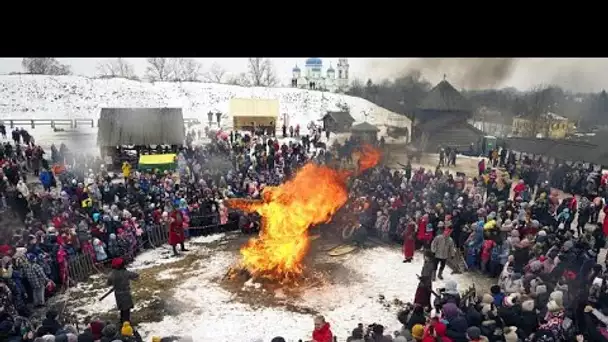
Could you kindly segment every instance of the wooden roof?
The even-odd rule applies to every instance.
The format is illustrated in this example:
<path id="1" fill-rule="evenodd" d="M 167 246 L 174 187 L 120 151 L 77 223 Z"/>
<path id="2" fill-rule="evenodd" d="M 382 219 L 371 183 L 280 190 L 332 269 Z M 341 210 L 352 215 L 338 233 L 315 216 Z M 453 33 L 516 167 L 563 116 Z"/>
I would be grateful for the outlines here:
<path id="1" fill-rule="evenodd" d="M 349 112 L 342 111 L 338 112 L 332 111 L 328 111 L 323 117 L 322 119 L 324 120 L 328 117 L 330 117 L 337 123 L 341 125 L 344 124 L 348 125 L 352 124 L 355 120 L 350 114 Z"/>
<path id="2" fill-rule="evenodd" d="M 379 130 L 377 127 L 367 122 L 363 122 L 363 123 L 358 124 L 351 127 L 351 131 L 354 132 L 378 132 Z"/>
<path id="3" fill-rule="evenodd" d="M 471 112 L 473 108 L 470 102 L 446 80 L 443 80 L 432 89 L 418 107 L 419 110 L 428 111 L 460 112 Z"/>
<path id="4" fill-rule="evenodd" d="M 98 125 L 98 146 L 144 145 L 182 145 L 185 138 L 183 115 L 181 108 L 102 108 Z"/>

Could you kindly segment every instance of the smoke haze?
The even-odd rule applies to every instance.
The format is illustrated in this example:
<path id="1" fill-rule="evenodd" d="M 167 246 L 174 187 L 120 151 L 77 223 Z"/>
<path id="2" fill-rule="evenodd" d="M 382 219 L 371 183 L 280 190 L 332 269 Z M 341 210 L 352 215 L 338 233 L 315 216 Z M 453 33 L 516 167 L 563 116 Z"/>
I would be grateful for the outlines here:
<path id="1" fill-rule="evenodd" d="M 592 58 L 585 59 L 571 58 L 398 58 L 392 59 L 384 58 L 367 60 L 363 69 L 368 73 L 374 75 L 373 80 L 378 81 L 385 79 L 393 79 L 410 73 L 417 70 L 421 72 L 423 77 L 435 84 L 441 80 L 445 74 L 448 81 L 458 89 L 464 88 L 469 89 L 500 88 L 527 84 L 526 88 L 530 88 L 536 85 L 556 85 L 569 90 L 584 92 L 598 92 L 606 87 L 603 75 L 608 65 L 608 59 Z"/>

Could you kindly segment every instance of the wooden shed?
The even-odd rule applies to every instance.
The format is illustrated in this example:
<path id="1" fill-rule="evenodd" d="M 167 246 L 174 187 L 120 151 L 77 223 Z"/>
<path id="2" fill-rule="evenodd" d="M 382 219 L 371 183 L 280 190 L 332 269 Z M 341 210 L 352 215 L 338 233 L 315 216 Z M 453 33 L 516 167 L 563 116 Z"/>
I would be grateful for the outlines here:
<path id="1" fill-rule="evenodd" d="M 355 120 L 350 114 L 349 112 L 327 112 L 322 118 L 324 130 L 329 131 L 333 133 L 344 133 L 349 132 L 350 129 Z"/>
<path id="2" fill-rule="evenodd" d="M 185 138 L 185 134 L 183 114 L 181 108 L 102 108 L 98 122 L 98 130 L 97 143 L 99 147 L 113 147 L 129 145 L 183 145 Z"/>
<path id="3" fill-rule="evenodd" d="M 359 124 L 352 126 L 351 131 L 351 135 L 356 141 L 369 143 L 374 144 L 378 141 L 378 137 L 377 137 L 379 130 L 377 127 L 367 122 L 364 122 Z"/>
<path id="4" fill-rule="evenodd" d="M 275 99 L 263 99 L 241 98 L 235 98 L 230 100 L 230 114 L 233 119 L 233 130 L 244 130 L 251 131 L 255 125 L 256 128 L 263 127 L 267 129 L 269 128 L 274 131 L 276 129 L 277 121 L 279 114 L 279 101 Z"/>

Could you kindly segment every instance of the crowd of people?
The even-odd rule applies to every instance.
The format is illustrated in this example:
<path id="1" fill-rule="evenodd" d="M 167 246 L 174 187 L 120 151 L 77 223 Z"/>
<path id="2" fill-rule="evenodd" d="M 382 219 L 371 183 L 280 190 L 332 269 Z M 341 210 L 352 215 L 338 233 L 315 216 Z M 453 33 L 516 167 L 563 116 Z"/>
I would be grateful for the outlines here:
<path id="1" fill-rule="evenodd" d="M 319 133 L 311 138 L 307 134 L 297 141 L 281 144 L 276 138 L 232 132 L 228 135 L 209 132 L 213 142 L 205 146 L 186 145 L 178 154 L 176 171 L 141 172 L 125 161 L 118 173 L 107 170 L 101 158 L 71 152 L 65 145 L 51 147 L 48 155 L 24 129 L 15 129 L 11 140 L 0 143 L 0 202 L 4 211 L 1 238 L 2 269 L 0 306 L 5 314 L 0 322 L 6 329 L 0 332 L 16 340 L 20 337 L 26 340 L 49 335 L 41 326 L 30 334 L 22 334 L 21 324 L 54 293 L 73 285 L 69 270 L 69 258 L 79 254 L 88 254 L 97 266 L 108 265 L 121 276 L 112 284 L 120 314 L 120 324 L 130 323 L 130 311 L 134 303 L 124 295 L 129 292 L 130 277 L 118 271 L 152 242 L 146 237 L 159 227 L 166 227 L 175 256 L 186 250 L 185 239 L 189 227 L 226 225 L 233 221 L 245 233 L 253 233 L 260 227 L 257 215 L 231 212 L 221 203 L 224 198 L 239 197 L 258 198 L 265 186 L 279 184 L 307 162 L 329 163 L 333 153 L 315 149 Z M 63 329 L 53 332 L 57 337 L 66 335 Z M 86 334 L 95 336 L 99 329 L 90 329 Z M 35 177 L 40 181 L 42 190 L 35 185 Z M 191 132 L 188 141 L 194 141 L 195 133 Z M 90 327 L 98 327 L 102 322 L 95 321 Z"/>
<path id="2" fill-rule="evenodd" d="M 356 225 L 352 239 L 363 245 L 370 234 L 387 241 L 403 243 L 404 262 L 411 262 L 416 249 L 422 249 L 425 261 L 413 303 L 398 315 L 404 327 L 391 338 L 380 324 L 356 327 L 348 341 L 507 341 L 550 341 L 573 340 L 602 341 L 607 338 L 604 313 L 608 306 L 608 283 L 596 259 L 608 233 L 608 221 L 599 222 L 605 201 L 606 178 L 592 168 L 562 164 L 555 166 L 532 159 L 515 160 L 515 155 L 504 150 L 480 161 L 477 177 L 413 167 L 409 161 L 401 171 L 379 166 L 363 173 L 349 183 L 350 199 L 334 219 L 344 226 Z M 101 159 L 72 153 L 64 146 L 51 148 L 50 158 L 27 132 L 12 133 L 13 143 L 0 143 L 0 206 L 12 210 L 21 226 L 15 231 L 13 221 L 2 226 L 2 258 L 0 334 L 20 341 L 53 336 L 57 339 L 77 340 L 128 341 L 140 338 L 130 325 L 131 302 L 121 306 L 120 328 L 94 320 L 80 337 L 72 327 L 60 327 L 55 310 L 49 310 L 46 321 L 34 330 L 27 319 L 35 306 L 43 306 L 48 296 L 70 285 L 68 258 L 79 253 L 88 253 L 97 264 L 109 263 L 117 272 L 151 242 L 145 237 L 157 226 L 166 226 L 175 256 L 185 250 L 186 227 L 238 221 L 238 228 L 246 234 L 259 230 L 259 217 L 253 214 L 229 213 L 221 200 L 232 197 L 258 198 L 265 186 L 280 184 L 307 162 L 327 164 L 349 162 L 357 143 L 350 140 L 327 149 L 317 149 L 321 132 L 303 136 L 294 128 L 295 142 L 283 143 L 272 137 L 236 133 L 212 135 L 213 143 L 206 146 L 186 146 L 178 155 L 176 171 L 141 172 L 125 162 L 120 176 L 105 169 Z M 457 283 L 448 280 L 444 289 L 436 294 L 432 283 L 444 277 L 446 263 L 456 272 L 468 270 L 496 278 L 496 285 L 480 296 L 459 293 Z M 332 341 L 329 323 L 317 316 L 313 338 L 317 342 Z M 34 189 L 27 180 L 37 176 L 43 189 Z M 555 188 L 577 195 L 561 200 Z M 455 164 L 450 150 L 444 163 Z"/>
<path id="3" fill-rule="evenodd" d="M 370 170 L 354 181 L 351 187 L 351 200 L 338 216 L 342 224 L 359 225 L 352 238 L 363 244 L 367 234 L 403 243 L 404 262 L 412 262 L 415 249 L 422 249 L 425 260 L 419 276 L 419 284 L 412 303 L 397 317 L 404 327 L 392 337 L 384 334 L 382 326 L 377 324 L 365 329 L 361 326 L 354 329 L 349 341 L 441 341 L 445 342 L 486 341 L 608 341 L 608 274 L 604 273 L 606 265 L 596 257 L 604 247 L 608 230 L 608 218 L 602 218 L 600 212 L 606 213 L 606 177 L 591 166 L 560 164 L 552 167 L 541 159 L 535 160 L 525 157 L 517 162 L 514 154 L 504 150 L 479 161 L 479 175 L 468 178 L 463 174 L 454 175 L 437 170 L 413 169 L 409 162 L 403 170 L 394 171 L 381 167 Z M 461 294 L 455 281 L 447 280 L 443 289 L 434 289 L 433 282 L 444 278 L 445 264 L 450 264 L 454 273 L 466 270 L 496 279 L 496 283 L 488 289 L 469 289 Z M 558 189 L 572 192 L 561 199 Z"/>

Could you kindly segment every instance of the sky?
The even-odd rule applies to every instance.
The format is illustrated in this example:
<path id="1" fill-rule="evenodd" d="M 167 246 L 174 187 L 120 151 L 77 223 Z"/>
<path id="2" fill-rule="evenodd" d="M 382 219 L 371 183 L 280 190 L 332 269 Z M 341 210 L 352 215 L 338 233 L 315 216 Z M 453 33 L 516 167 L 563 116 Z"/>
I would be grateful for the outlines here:
<path id="1" fill-rule="evenodd" d="M 569 90 L 584 92 L 597 92 L 608 88 L 608 59 L 594 58 L 528 58 L 518 59 L 511 63 L 508 71 L 500 79 L 489 83 L 484 82 L 483 88 L 495 87 L 499 88 L 510 87 L 526 90 L 542 84 L 547 85 L 557 85 Z M 421 71 L 424 77 L 433 83 L 439 82 L 444 76 L 457 88 L 470 88 L 471 82 L 467 79 L 469 75 L 482 73 L 486 75 L 495 72 L 481 68 L 490 58 L 468 59 L 445 58 L 441 59 L 403 58 L 349 58 L 350 76 L 365 81 L 370 78 L 375 82 L 388 78 L 393 78 L 414 68 Z M 107 58 L 58 58 L 59 62 L 71 65 L 74 75 L 95 76 L 97 69 L 97 65 Z M 196 58 L 202 65 L 204 71 L 216 62 L 230 73 L 238 74 L 247 70 L 247 58 Z M 282 84 L 289 84 L 292 68 L 296 65 L 303 67 L 306 57 L 300 58 L 272 58 L 278 76 Z M 21 58 L 0 58 L 0 74 L 21 71 Z M 137 74 L 141 76 L 146 72 L 146 58 L 125 58 L 134 65 Z M 323 58 L 323 69 L 328 68 L 330 64 L 336 66 L 338 58 Z"/>

